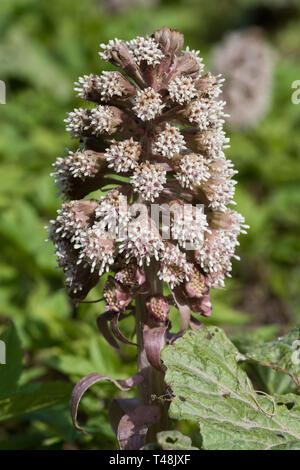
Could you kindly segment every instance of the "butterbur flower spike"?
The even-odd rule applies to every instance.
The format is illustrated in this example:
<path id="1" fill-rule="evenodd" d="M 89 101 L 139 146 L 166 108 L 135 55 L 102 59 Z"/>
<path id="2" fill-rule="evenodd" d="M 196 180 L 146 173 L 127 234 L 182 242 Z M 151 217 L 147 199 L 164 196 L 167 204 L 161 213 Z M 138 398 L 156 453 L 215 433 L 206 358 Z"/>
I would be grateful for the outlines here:
<path id="1" fill-rule="evenodd" d="M 101 295 L 106 305 L 98 319 L 99 330 L 111 346 L 118 347 L 118 341 L 133 345 L 119 329 L 119 323 L 130 314 L 135 317 L 139 373 L 130 380 L 113 382 L 122 389 L 138 384 L 140 388 L 140 406 L 158 409 L 153 415 L 162 431 L 168 420 L 158 421 L 166 414 L 167 402 L 152 403 L 151 396 L 163 396 L 166 392 L 163 380 L 164 367 L 160 360 L 161 347 L 181 335 L 190 326 L 195 328 L 202 324 L 191 313 L 205 317 L 211 315 L 210 288 L 224 287 L 226 277 L 231 275 L 232 259 L 236 258 L 237 237 L 247 229 L 244 218 L 229 206 L 234 203 L 235 173 L 232 162 L 224 156 L 230 142 L 222 128 L 225 120 L 224 103 L 220 98 L 223 81 L 222 77 L 203 72 L 204 66 L 198 51 L 183 48 L 184 38 L 180 32 L 164 27 L 146 38 L 138 37 L 127 42 L 116 38 L 101 46 L 100 57 L 120 69 L 98 75 L 84 75 L 77 80 L 75 88 L 79 98 L 89 102 L 88 108 L 81 105 L 66 117 L 67 129 L 74 139 L 81 139 L 77 151 L 69 151 L 65 158 L 59 157 L 54 165 L 54 179 L 64 200 L 56 219 L 49 223 L 49 237 L 54 245 L 58 262 L 65 275 L 67 291 L 74 302 L 81 302 L 104 274 L 109 272 Z M 72 416 L 75 424 L 78 402 L 88 386 L 106 377 L 93 374 L 75 387 L 72 397 Z M 170 307 L 177 308 L 181 317 L 181 329 L 175 336 L 171 332 Z M 100 199 L 88 198 L 89 194 L 99 189 L 102 193 Z M 152 440 L 150 431 L 145 440 Z"/>

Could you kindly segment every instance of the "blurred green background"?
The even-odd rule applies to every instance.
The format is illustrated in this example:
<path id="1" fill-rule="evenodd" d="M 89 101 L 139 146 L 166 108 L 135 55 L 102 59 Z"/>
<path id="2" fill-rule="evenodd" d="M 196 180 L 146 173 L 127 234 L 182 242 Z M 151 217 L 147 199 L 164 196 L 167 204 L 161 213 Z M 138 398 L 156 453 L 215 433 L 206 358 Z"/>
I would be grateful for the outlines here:
<path id="1" fill-rule="evenodd" d="M 71 307 L 64 293 L 62 275 L 55 267 L 55 258 L 52 245 L 44 242 L 47 235 L 44 227 L 55 214 L 61 203 L 56 197 L 56 188 L 49 174 L 56 157 L 64 155 L 65 148 L 77 148 L 66 133 L 63 121 L 65 114 L 80 104 L 73 91 L 73 82 L 82 74 L 97 73 L 110 66 L 101 62 L 98 55 L 99 44 L 113 38 L 127 39 L 149 33 L 164 25 L 178 29 L 185 34 L 186 45 L 200 50 L 208 69 L 212 50 L 229 31 L 256 25 L 264 29 L 266 39 L 273 47 L 276 57 L 272 90 L 272 105 L 265 118 L 250 130 L 230 131 L 231 147 L 227 153 L 239 171 L 236 200 L 238 209 L 251 227 L 248 235 L 239 237 L 241 262 L 234 264 L 233 278 L 227 282 L 226 289 L 213 292 L 214 314 L 208 322 L 221 325 L 231 334 L 259 329 L 265 338 L 284 332 L 300 320 L 300 190 L 300 107 L 291 103 L 292 82 L 300 78 L 300 2 L 289 0 L 170 0 L 114 2 L 94 0 L 0 0 L 0 77 L 7 85 L 7 103 L 0 106 L 0 166 L 1 174 L 0 197 L 0 337 L 8 340 L 8 366 L 0 366 L 0 449 L 116 449 L 114 436 L 107 419 L 108 402 L 117 393 L 111 384 L 96 386 L 83 398 L 80 417 L 91 435 L 83 436 L 74 431 L 70 421 L 67 403 L 72 385 L 81 377 L 91 372 L 99 372 L 121 379 L 135 372 L 135 350 L 124 345 L 118 354 L 102 339 L 96 328 L 96 316 L 103 311 L 103 304 L 81 305 L 77 312 Z M 89 297 L 94 300 L 101 295 L 99 287 Z M 125 323 L 124 328 L 129 331 L 132 325 Z"/>

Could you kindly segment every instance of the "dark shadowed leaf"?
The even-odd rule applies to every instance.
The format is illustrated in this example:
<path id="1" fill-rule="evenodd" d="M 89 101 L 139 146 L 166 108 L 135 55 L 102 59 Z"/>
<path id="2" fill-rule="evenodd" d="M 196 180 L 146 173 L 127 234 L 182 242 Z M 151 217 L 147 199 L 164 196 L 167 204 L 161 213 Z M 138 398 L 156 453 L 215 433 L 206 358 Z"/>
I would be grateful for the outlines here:
<path id="1" fill-rule="evenodd" d="M 2 333 L 0 329 L 0 340 L 4 342 L 4 346 L 5 364 L 0 364 L 0 399 L 6 398 L 15 393 L 18 386 L 18 382 L 22 369 L 22 361 L 23 355 L 20 341 L 15 327 L 12 322 L 5 327 Z"/>
<path id="2" fill-rule="evenodd" d="M 149 426 L 156 423 L 159 419 L 160 415 L 160 411 L 159 406 L 138 406 L 133 410 L 126 412 L 119 421 L 117 432 L 117 436 L 121 451 L 122 450 L 139 450 L 144 445 L 146 436 Z"/>
<path id="3" fill-rule="evenodd" d="M 67 403 L 71 392 L 71 384 L 63 382 L 48 382 L 44 384 L 37 384 L 33 389 L 27 390 L 25 388 L 20 390 L 17 394 L 12 397 L 0 401 L 0 422 L 12 418 L 13 418 L 46 408 L 62 403 Z"/>

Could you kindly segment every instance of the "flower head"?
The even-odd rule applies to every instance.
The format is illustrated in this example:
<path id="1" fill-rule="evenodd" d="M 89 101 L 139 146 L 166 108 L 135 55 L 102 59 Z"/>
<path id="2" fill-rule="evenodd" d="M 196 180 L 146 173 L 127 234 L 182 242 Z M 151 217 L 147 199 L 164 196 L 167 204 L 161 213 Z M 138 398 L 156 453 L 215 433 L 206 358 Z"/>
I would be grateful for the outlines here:
<path id="1" fill-rule="evenodd" d="M 207 291 L 207 283 L 206 278 L 193 264 L 191 267 L 191 271 L 188 277 L 188 281 L 187 279 L 184 284 L 184 289 L 188 297 L 193 298 L 202 298 L 203 296 Z"/>
<path id="2" fill-rule="evenodd" d="M 179 163 L 175 162 L 176 172 L 176 177 L 179 182 L 183 188 L 192 188 L 196 185 L 201 185 L 210 178 L 209 167 L 207 160 L 199 154 L 187 154 L 179 158 Z"/>
<path id="3" fill-rule="evenodd" d="M 216 209 L 225 210 L 227 205 L 232 204 L 235 191 L 235 186 L 237 182 L 232 178 L 237 172 L 233 169 L 233 165 L 231 161 L 227 160 L 223 157 L 218 157 L 220 158 L 213 160 L 209 166 L 210 172 L 210 178 L 201 186 L 209 202 L 209 207 L 214 210 Z"/>
<path id="4" fill-rule="evenodd" d="M 103 50 L 103 52 L 99 52 L 99 54 L 102 60 L 107 61 L 111 60 L 113 56 L 113 52 L 115 47 L 122 43 L 122 41 L 116 38 L 112 40 L 109 40 L 109 43 L 107 44 L 102 43 L 100 46 Z"/>
<path id="5" fill-rule="evenodd" d="M 124 240 L 121 240 L 119 251 L 121 253 L 125 252 L 125 258 L 128 260 L 134 259 L 139 266 L 148 265 L 150 264 L 151 258 L 158 260 L 164 245 L 158 232 L 154 224 L 150 219 L 143 217 L 141 220 L 132 220 L 128 226 L 128 233 Z"/>
<path id="6" fill-rule="evenodd" d="M 163 248 L 160 255 L 160 261 L 158 273 L 159 280 L 160 279 L 168 284 L 172 289 L 183 282 L 188 279 L 191 271 L 191 267 L 186 258 L 186 255 L 180 250 L 178 246 L 171 243 L 166 243 Z"/>
<path id="7" fill-rule="evenodd" d="M 113 100 L 113 99 L 130 97 L 135 95 L 136 91 L 135 87 L 118 71 L 104 71 L 101 76 L 95 75 L 96 74 L 84 75 L 83 77 L 79 77 L 78 82 L 75 82 L 75 86 L 74 90 L 77 91 L 77 96 L 85 100 L 100 102 L 107 102 Z"/>
<path id="8" fill-rule="evenodd" d="M 185 249 L 188 245 L 192 249 L 197 249 L 202 246 L 205 234 L 209 229 L 207 218 L 200 207 L 189 205 L 180 205 L 171 203 L 170 207 L 173 213 L 171 228 L 172 239 L 177 241 L 178 245 Z"/>
<path id="9" fill-rule="evenodd" d="M 196 125 L 199 129 L 203 131 L 212 128 L 219 128 L 223 126 L 224 120 L 225 115 L 223 109 L 226 103 L 223 101 L 214 102 L 207 98 L 203 98 L 191 102 L 187 108 L 186 107 L 185 115 L 190 123 Z"/>
<path id="10" fill-rule="evenodd" d="M 98 205 L 95 210 L 95 219 L 97 220 L 98 224 L 102 226 L 104 230 L 109 230 L 109 232 L 115 236 L 120 236 L 126 229 L 130 219 L 129 209 L 128 204 L 127 197 L 123 194 L 117 189 L 113 189 L 107 193 L 107 195 L 101 198 Z"/>
<path id="11" fill-rule="evenodd" d="M 132 52 L 137 64 L 141 64 L 144 60 L 147 65 L 156 65 L 160 63 L 164 56 L 158 44 L 154 38 L 149 38 L 137 37 L 127 43 L 129 48 Z"/>
<path id="12" fill-rule="evenodd" d="M 58 158 L 53 165 L 56 171 L 52 175 L 57 183 L 62 179 L 69 176 L 83 180 L 85 180 L 90 177 L 96 176 L 103 167 L 105 163 L 105 158 L 103 158 L 101 154 L 88 150 L 83 151 L 80 149 L 75 152 L 69 150 L 68 156 L 64 158 Z"/>
<path id="13" fill-rule="evenodd" d="M 118 109 L 113 107 L 100 105 L 96 108 L 92 109 L 91 114 L 91 123 L 92 131 L 96 136 L 100 136 L 102 134 L 106 133 L 110 135 L 114 133 L 117 129 L 120 124 L 122 123 L 121 114 Z"/>
<path id="14" fill-rule="evenodd" d="M 109 162 L 108 167 L 114 169 L 118 173 L 123 172 L 127 172 L 135 168 L 141 152 L 141 147 L 139 143 L 130 138 L 126 140 L 118 142 L 119 141 L 113 141 L 111 145 L 105 151 L 105 155 L 108 162 Z"/>
<path id="15" fill-rule="evenodd" d="M 169 84 L 168 89 L 171 100 L 176 103 L 183 104 L 190 102 L 193 98 L 197 96 L 197 90 L 194 84 L 194 80 L 190 77 L 183 76 L 174 78 Z"/>
<path id="16" fill-rule="evenodd" d="M 120 284 L 116 279 L 111 276 L 109 276 L 104 286 L 103 291 L 103 295 L 107 305 L 106 310 L 119 312 L 120 310 L 124 310 L 129 304 L 132 300 L 132 297 L 130 291 Z"/>
<path id="17" fill-rule="evenodd" d="M 72 137 L 76 138 L 80 137 L 86 133 L 90 128 L 91 123 L 90 114 L 88 110 L 84 108 L 77 108 L 72 112 L 68 113 L 68 117 L 64 120 L 66 123 L 66 130 L 69 131 Z"/>
<path id="18" fill-rule="evenodd" d="M 225 79 L 222 97 L 226 102 L 225 110 L 228 115 L 228 123 L 233 128 L 245 128 L 250 127 L 259 122 L 268 110 L 270 103 L 274 55 L 271 48 L 264 38 L 262 32 L 259 28 L 249 28 L 241 31 L 230 33 L 215 50 L 213 54 L 213 67 L 216 72 L 222 74 Z"/>
<path id="19" fill-rule="evenodd" d="M 149 161 L 146 162 L 136 167 L 135 171 L 131 179 L 131 183 L 134 190 L 140 194 L 144 200 L 153 202 L 160 194 L 162 191 L 166 182 L 166 171 L 160 166 L 151 164 Z"/>
<path id="20" fill-rule="evenodd" d="M 144 90 L 141 90 L 137 92 L 133 109 L 138 117 L 143 121 L 147 121 L 155 119 L 156 117 L 160 115 L 164 106 L 161 98 L 160 94 L 156 92 L 150 86 Z"/>
<path id="21" fill-rule="evenodd" d="M 96 269 L 100 277 L 104 272 L 109 270 L 109 266 L 114 262 L 114 241 L 104 229 L 100 223 L 95 223 L 92 227 L 81 233 L 80 237 L 75 246 L 76 249 L 80 249 L 80 253 L 78 261 L 78 264 L 83 263 L 89 266 L 92 274 Z"/>
<path id="22" fill-rule="evenodd" d="M 151 320 L 157 323 L 166 323 L 168 320 L 168 316 L 170 308 L 169 305 L 168 300 L 163 296 L 159 294 L 155 295 L 153 295 L 148 297 L 146 300 L 146 306 L 147 312 Z"/>
<path id="23" fill-rule="evenodd" d="M 137 287 L 142 285 L 145 283 L 146 279 L 144 270 L 140 268 L 136 262 L 132 259 L 127 263 L 116 273 L 115 279 L 122 284 L 126 286 L 133 286 Z"/>
<path id="24" fill-rule="evenodd" d="M 185 149 L 186 147 L 185 139 L 178 128 L 167 123 L 166 123 L 163 129 L 159 129 L 154 138 L 152 144 L 152 151 L 158 154 L 170 159 L 176 154 Z"/>
<path id="25" fill-rule="evenodd" d="M 145 306 L 148 312 L 149 329 L 156 325 L 160 334 L 165 334 L 169 324 L 168 317 L 170 298 L 180 296 L 187 309 L 206 316 L 211 313 L 209 289 L 223 286 L 226 276 L 230 275 L 239 235 L 247 229 L 244 218 L 227 206 L 234 204 L 235 172 L 232 162 L 226 159 L 225 153 L 229 141 L 223 129 L 226 113 L 226 104 L 221 96 L 224 79 L 221 75 L 203 74 L 203 62 L 198 51 L 183 48 L 184 38 L 180 32 L 165 27 L 146 37 L 138 37 L 126 42 L 116 38 L 101 46 L 100 57 L 120 69 L 80 77 L 74 86 L 78 97 L 94 104 L 79 108 L 69 113 L 65 121 L 71 136 L 80 139 L 80 148 L 55 161 L 53 175 L 61 194 L 69 201 L 64 203 L 55 220 L 49 223 L 49 237 L 54 243 L 58 264 L 64 272 L 69 293 L 74 298 L 83 299 L 105 271 L 112 272 L 105 285 L 103 294 L 106 302 L 107 318 L 115 312 L 122 317 L 126 307 L 132 313 L 131 300 L 137 295 L 149 294 Z M 170 296 L 162 296 L 162 282 L 166 283 L 170 291 Z M 87 199 L 89 193 L 101 192 L 99 199 Z M 122 336 L 114 321 L 111 326 L 118 336 Z M 147 342 L 151 336 L 147 330 Z"/>

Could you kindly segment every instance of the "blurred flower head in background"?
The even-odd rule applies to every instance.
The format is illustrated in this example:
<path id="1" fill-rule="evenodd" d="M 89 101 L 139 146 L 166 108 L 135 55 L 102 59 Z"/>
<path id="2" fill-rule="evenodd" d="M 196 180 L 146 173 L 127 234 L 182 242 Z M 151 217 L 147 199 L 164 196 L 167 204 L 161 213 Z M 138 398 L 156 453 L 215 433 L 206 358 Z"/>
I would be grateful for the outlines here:
<path id="1" fill-rule="evenodd" d="M 226 80 L 223 89 L 222 98 L 227 102 L 225 110 L 229 114 L 228 123 L 233 128 L 247 128 L 256 125 L 264 116 L 270 107 L 274 55 L 272 49 L 264 39 L 262 31 L 258 28 L 248 28 L 248 29 L 231 33 L 227 35 L 221 44 L 214 49 L 212 61 L 212 67 L 215 73 L 222 74 Z"/>

